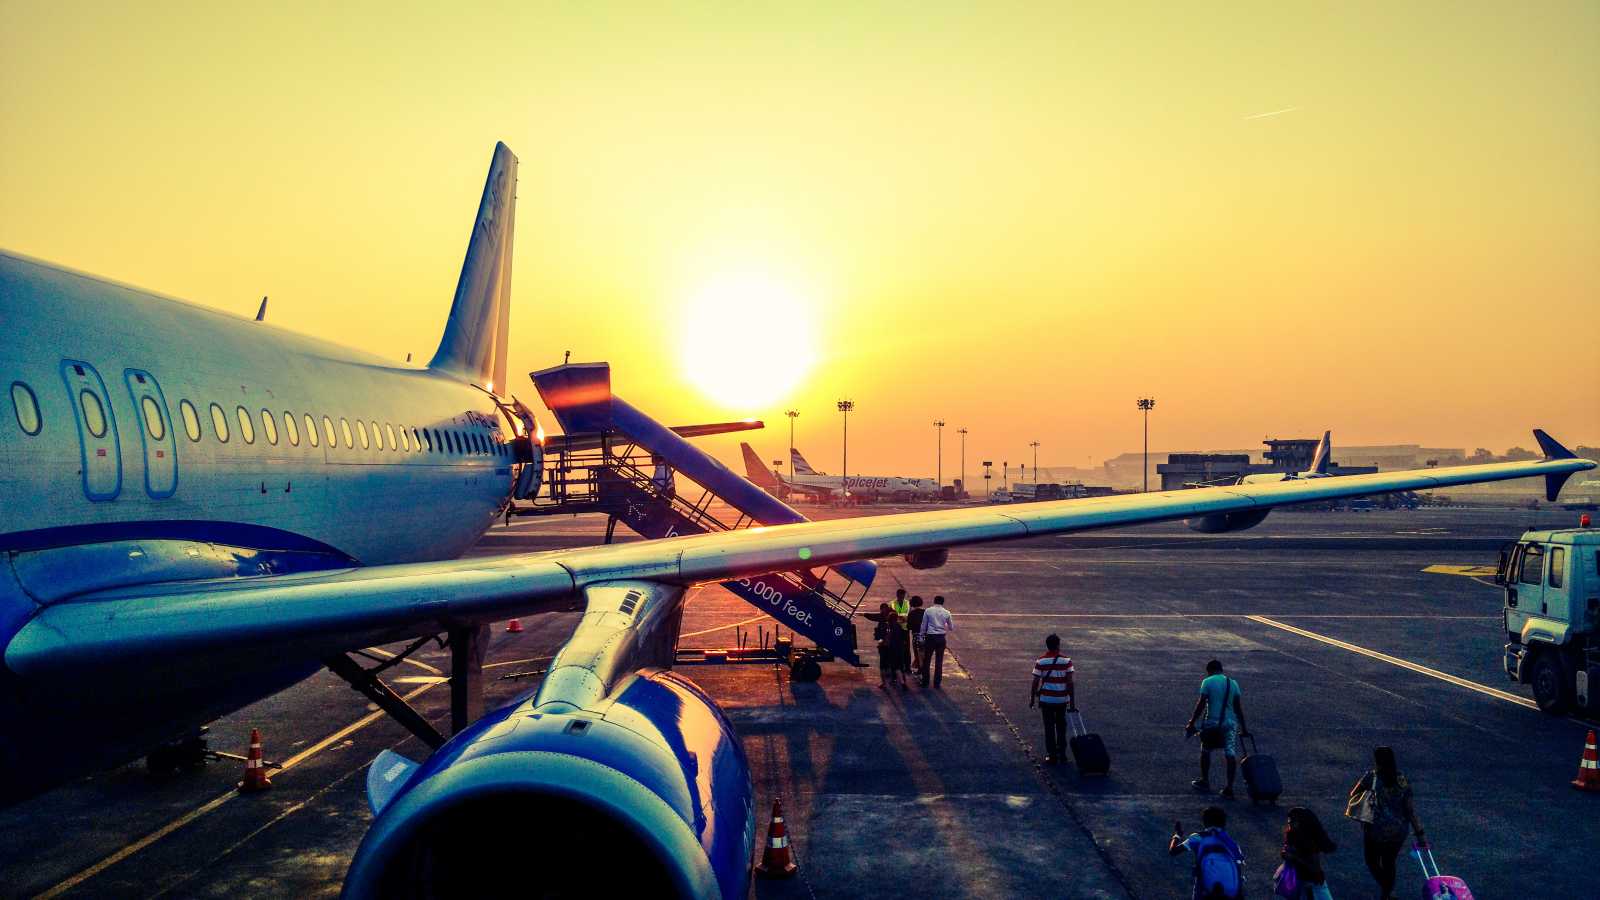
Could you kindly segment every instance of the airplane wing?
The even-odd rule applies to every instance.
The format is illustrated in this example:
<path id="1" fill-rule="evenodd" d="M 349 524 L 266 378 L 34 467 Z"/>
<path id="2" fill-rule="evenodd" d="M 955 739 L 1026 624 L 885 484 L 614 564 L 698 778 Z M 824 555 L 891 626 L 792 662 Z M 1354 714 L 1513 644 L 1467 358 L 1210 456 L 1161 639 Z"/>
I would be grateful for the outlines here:
<path id="1" fill-rule="evenodd" d="M 1548 457 L 1540 460 L 1033 503 L 1017 506 L 967 508 L 814 522 L 541 553 L 350 569 L 337 572 L 147 586 L 91 594 L 47 606 L 17 634 L 6 650 L 6 664 L 23 677 L 81 679 L 112 676 L 123 666 L 160 667 L 165 660 L 180 660 L 190 672 L 198 659 L 212 659 L 219 678 L 246 660 L 315 660 L 342 651 L 459 626 L 574 606 L 586 586 L 624 579 L 690 585 L 973 544 L 1234 512 L 1258 512 L 1278 506 L 1397 491 L 1420 490 L 1543 475 L 1554 490 L 1572 473 L 1596 468 L 1540 435 Z"/>

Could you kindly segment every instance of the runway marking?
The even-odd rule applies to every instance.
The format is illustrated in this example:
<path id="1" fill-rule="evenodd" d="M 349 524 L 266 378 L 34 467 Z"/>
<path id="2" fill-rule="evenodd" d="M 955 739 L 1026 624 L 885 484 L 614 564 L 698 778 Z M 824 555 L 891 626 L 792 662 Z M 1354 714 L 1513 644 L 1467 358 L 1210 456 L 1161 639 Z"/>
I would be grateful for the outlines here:
<path id="1" fill-rule="evenodd" d="M 48 900 L 76 887 L 91 878 L 213 811 L 240 795 L 236 790 L 231 789 L 139 839 L 128 844 L 94 864 L 35 896 L 34 900 Z M 381 710 L 371 713 L 344 727 L 284 761 L 278 772 L 287 771 L 335 743 L 364 728 L 385 715 Z M 425 684 L 404 695 L 403 699 L 409 701 L 443 682 Z"/>
<path id="2" fill-rule="evenodd" d="M 1529 699 L 1448 674 L 1425 666 L 1309 631 L 1259 615 L 1248 615 L 1250 620 L 1384 662 L 1498 699 L 1524 707 L 1537 710 L 1537 704 Z"/>
<path id="3" fill-rule="evenodd" d="M 1429 565 L 1420 571 L 1425 573 L 1454 575 L 1471 577 L 1492 576 L 1499 570 L 1495 566 L 1443 564 Z"/>
<path id="4" fill-rule="evenodd" d="M 441 669 L 435 667 L 422 661 L 408 657 L 400 661 L 419 667 L 435 675 L 444 675 Z M 383 648 L 375 647 L 368 647 L 364 652 L 375 653 L 391 660 L 397 655 Z"/>
<path id="5" fill-rule="evenodd" d="M 709 628 L 698 631 L 680 634 L 679 638 L 698 636 L 718 631 L 758 622 L 764 620 L 771 619 L 771 617 L 763 614 L 743 621 Z"/>

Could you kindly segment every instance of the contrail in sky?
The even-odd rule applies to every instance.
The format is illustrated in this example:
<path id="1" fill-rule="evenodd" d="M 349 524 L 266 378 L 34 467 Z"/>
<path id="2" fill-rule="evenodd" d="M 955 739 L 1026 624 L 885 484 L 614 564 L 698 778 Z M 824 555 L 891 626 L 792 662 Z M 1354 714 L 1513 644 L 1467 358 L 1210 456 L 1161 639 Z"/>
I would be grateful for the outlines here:
<path id="1" fill-rule="evenodd" d="M 1244 116 L 1242 120 L 1250 120 L 1276 116 L 1298 110 L 1299 106 L 1292 106 L 1286 108 L 1252 115 Z"/>

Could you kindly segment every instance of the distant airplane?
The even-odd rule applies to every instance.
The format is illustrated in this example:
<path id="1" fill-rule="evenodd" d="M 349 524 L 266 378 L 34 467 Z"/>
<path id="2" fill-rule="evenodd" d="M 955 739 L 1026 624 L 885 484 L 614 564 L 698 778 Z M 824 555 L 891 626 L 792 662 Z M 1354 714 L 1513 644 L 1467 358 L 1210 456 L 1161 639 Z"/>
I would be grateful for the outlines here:
<path id="1" fill-rule="evenodd" d="M 885 500 L 896 502 L 936 499 L 938 495 L 938 488 L 933 479 L 852 475 L 841 486 L 841 477 L 820 472 L 811 467 L 797 449 L 791 449 L 791 476 L 786 478 L 781 474 L 764 466 L 761 459 L 748 443 L 740 443 L 748 479 L 774 493 L 800 494 L 820 501 L 838 497 L 842 486 L 847 487 L 849 495 L 857 499 L 870 502 Z"/>
<path id="2" fill-rule="evenodd" d="M 132 758 L 328 667 L 419 736 L 433 727 L 347 654 L 373 645 L 412 639 L 414 648 L 445 632 L 462 675 L 487 622 L 587 606 L 536 693 L 475 719 L 466 690 L 451 705 L 460 728 L 419 763 L 386 751 L 367 772 L 374 819 L 345 877 L 346 898 L 539 893 L 744 898 L 758 823 L 748 763 L 733 726 L 707 693 L 670 670 L 687 587 L 899 555 L 928 568 L 962 545 L 1198 516 L 1221 516 L 1226 529 L 1249 527 L 1277 505 L 1544 475 L 1551 498 L 1570 473 L 1595 468 L 1537 431 L 1546 459 L 1333 478 L 811 522 L 566 550 L 461 559 L 513 497 L 535 491 L 542 453 L 531 414 L 509 397 L 505 375 L 517 158 L 497 144 L 442 339 L 427 367 L 410 366 L 8 253 L 0 253 L 0 379 L 12 409 L 0 421 L 0 801 L 14 801 L 73 776 Z M 501 865 L 500 853 L 523 853 L 533 865 Z"/>

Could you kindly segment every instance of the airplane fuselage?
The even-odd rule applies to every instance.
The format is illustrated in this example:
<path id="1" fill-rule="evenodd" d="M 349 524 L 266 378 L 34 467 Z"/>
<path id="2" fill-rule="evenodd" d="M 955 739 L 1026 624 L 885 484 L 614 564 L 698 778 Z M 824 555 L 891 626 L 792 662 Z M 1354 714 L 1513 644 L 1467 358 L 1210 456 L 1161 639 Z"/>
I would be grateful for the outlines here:
<path id="1" fill-rule="evenodd" d="M 506 501 L 512 479 L 511 432 L 488 391 L 433 371 L 386 361 L 315 339 L 0 252 L 0 325 L 6 333 L 0 371 L 0 529 L 0 648 L 40 608 L 107 588 L 177 579 L 222 578 L 457 557 L 482 536 Z M 260 684 L 117 685 L 144 705 L 143 722 L 197 724 L 315 671 L 305 665 L 262 675 Z M 0 738 L 0 766 L 14 766 L 29 727 L 62 728 L 73 714 L 64 686 L 27 684 L 0 670 L 0 710 L 9 728 Z"/>

